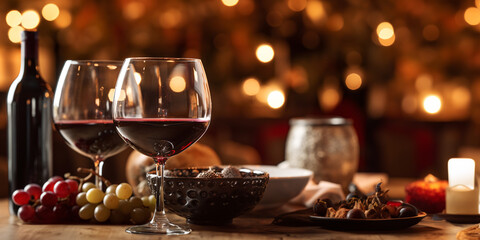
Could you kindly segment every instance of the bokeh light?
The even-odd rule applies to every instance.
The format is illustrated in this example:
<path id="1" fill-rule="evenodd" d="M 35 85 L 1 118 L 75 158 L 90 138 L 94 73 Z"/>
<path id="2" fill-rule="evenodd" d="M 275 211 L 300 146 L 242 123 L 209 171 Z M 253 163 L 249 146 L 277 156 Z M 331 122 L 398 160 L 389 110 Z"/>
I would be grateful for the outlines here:
<path id="1" fill-rule="evenodd" d="M 464 14 L 464 18 L 467 23 L 471 25 L 478 25 L 480 22 L 480 9 L 479 9 L 475 7 L 471 7 L 466 9 Z"/>
<path id="2" fill-rule="evenodd" d="M 55 23 L 57 27 L 61 28 L 65 28 L 69 26 L 70 25 L 72 21 L 72 17 L 70 13 L 68 11 L 64 11 L 62 10 L 59 15 L 57 19 L 53 22 Z"/>
<path id="3" fill-rule="evenodd" d="M 130 20 L 134 20 L 140 18 L 145 12 L 145 6 L 143 2 L 141 1 L 129 1 L 123 9 L 122 13 L 125 18 Z"/>
<path id="4" fill-rule="evenodd" d="M 282 107 L 285 101 L 285 97 L 283 92 L 279 90 L 274 90 L 268 94 L 267 102 L 270 108 L 277 109 L 281 107 Z"/>
<path id="5" fill-rule="evenodd" d="M 325 87 L 325 88 L 318 91 L 318 98 L 321 106 L 323 110 L 327 111 L 331 111 L 332 110 L 337 106 L 341 99 L 341 94 L 336 87 L 328 86 Z"/>
<path id="6" fill-rule="evenodd" d="M 351 73 L 347 75 L 345 79 L 345 83 L 348 89 L 352 90 L 356 90 L 360 88 L 362 85 L 362 77 L 357 73 Z"/>
<path id="7" fill-rule="evenodd" d="M 426 112 L 430 114 L 435 114 L 439 112 L 441 110 L 442 106 L 442 102 L 439 96 L 435 95 L 429 95 L 423 99 L 423 107 L 425 111 Z"/>
<path id="8" fill-rule="evenodd" d="M 173 92 L 179 93 L 180 92 L 184 91 L 186 87 L 186 82 L 184 78 L 180 76 L 176 76 L 170 79 L 170 81 L 169 86 Z"/>
<path id="9" fill-rule="evenodd" d="M 312 0 L 311 0 L 307 2 L 306 11 L 306 13 L 308 17 L 312 22 L 317 23 L 317 24 L 322 22 L 326 17 L 326 14 L 325 9 L 322 3 L 323 2 Z"/>
<path id="10" fill-rule="evenodd" d="M 13 26 L 15 27 L 10 28 L 8 32 L 8 37 L 11 42 L 16 43 L 20 43 L 21 41 L 21 33 L 24 29 L 22 27 L 18 26 Z"/>
<path id="11" fill-rule="evenodd" d="M 287 3 L 288 8 L 293 11 L 295 12 L 299 12 L 305 9 L 307 5 L 307 0 L 288 0 Z"/>
<path id="12" fill-rule="evenodd" d="M 274 56 L 274 49 L 268 44 L 263 44 L 259 46 L 258 47 L 256 50 L 256 56 L 258 60 L 264 63 L 268 63 L 268 62 L 272 61 L 272 60 Z"/>
<path id="13" fill-rule="evenodd" d="M 386 47 L 389 46 L 393 45 L 393 44 L 395 41 L 395 36 L 394 34 L 391 38 L 387 39 L 378 38 L 378 40 L 381 45 Z"/>
<path id="14" fill-rule="evenodd" d="M 6 16 L 6 22 L 10 27 L 14 27 L 19 25 L 21 23 L 22 15 L 19 11 L 15 10 L 12 10 L 8 12 Z"/>
<path id="15" fill-rule="evenodd" d="M 53 3 L 48 3 L 50 4 L 46 4 L 42 9 L 42 15 L 45 20 L 49 21 L 53 21 L 59 17 L 60 11 L 57 5 Z"/>
<path id="16" fill-rule="evenodd" d="M 383 22 L 378 25 L 376 30 L 377 34 L 380 39 L 389 39 L 393 37 L 394 35 L 394 30 L 392 25 L 388 22 Z"/>
<path id="17" fill-rule="evenodd" d="M 239 0 L 221 0 L 224 5 L 230 7 L 234 6 L 238 4 Z"/>
<path id="18" fill-rule="evenodd" d="M 260 85 L 258 80 L 254 78 L 248 78 L 243 82 L 242 87 L 244 93 L 249 96 L 253 96 L 257 94 L 260 90 Z"/>
<path id="19" fill-rule="evenodd" d="M 40 17 L 38 13 L 34 10 L 26 10 L 22 15 L 21 23 L 24 28 L 27 29 L 33 29 L 37 27 L 40 22 Z"/>

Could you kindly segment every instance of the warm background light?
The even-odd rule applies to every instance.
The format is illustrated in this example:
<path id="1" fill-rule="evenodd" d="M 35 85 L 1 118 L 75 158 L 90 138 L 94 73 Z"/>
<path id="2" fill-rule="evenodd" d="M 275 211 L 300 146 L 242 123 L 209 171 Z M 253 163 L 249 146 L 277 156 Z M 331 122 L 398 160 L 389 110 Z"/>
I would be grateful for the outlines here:
<path id="1" fill-rule="evenodd" d="M 72 22 L 72 18 L 71 14 L 67 11 L 61 10 L 63 11 L 60 11 L 59 15 L 55 21 L 53 22 L 60 28 L 64 28 L 68 27 L 71 23 Z"/>
<path id="2" fill-rule="evenodd" d="M 377 32 L 378 37 L 382 39 L 388 39 L 392 38 L 394 34 L 394 30 L 393 27 L 390 23 L 386 22 L 383 22 L 378 25 L 376 30 Z"/>
<path id="3" fill-rule="evenodd" d="M 242 87 L 244 93 L 249 96 L 253 96 L 257 94 L 260 90 L 260 85 L 258 80 L 254 78 L 248 78 L 243 82 Z"/>
<path id="4" fill-rule="evenodd" d="M 11 10 L 11 11 L 7 13 L 6 18 L 6 22 L 10 27 L 14 27 L 19 25 L 21 23 L 22 15 L 19 11 L 15 10 Z"/>
<path id="5" fill-rule="evenodd" d="M 304 10 L 307 4 L 307 0 L 288 0 L 287 3 L 288 8 L 293 11 L 298 12 Z"/>
<path id="6" fill-rule="evenodd" d="M 356 90 L 360 88 L 362 85 L 362 78 L 359 74 L 355 73 L 351 73 L 346 76 L 345 83 L 348 89 L 352 90 Z"/>
<path id="7" fill-rule="evenodd" d="M 285 97 L 282 91 L 276 90 L 271 92 L 268 95 L 267 101 L 269 106 L 274 109 L 278 109 L 278 108 L 282 107 L 285 101 Z"/>
<path id="8" fill-rule="evenodd" d="M 268 63 L 268 62 L 272 61 L 272 60 L 274 56 L 274 52 L 273 47 L 267 44 L 261 44 L 256 50 L 256 55 L 258 60 L 264 63 Z"/>
<path id="9" fill-rule="evenodd" d="M 60 11 L 57 5 L 52 3 L 48 3 L 50 4 L 46 4 L 42 9 L 42 16 L 48 21 L 54 21 L 59 16 L 60 12 Z"/>
<path id="10" fill-rule="evenodd" d="M 438 96 L 434 95 L 430 95 L 426 97 L 423 102 L 423 107 L 426 112 L 430 114 L 434 114 L 438 113 L 441 109 L 442 105 L 442 101 L 441 100 Z"/>
<path id="11" fill-rule="evenodd" d="M 37 27 L 40 22 L 40 17 L 38 13 L 34 10 L 27 10 L 22 14 L 22 18 L 21 22 L 22 26 L 26 29 L 33 29 Z"/>
<path id="12" fill-rule="evenodd" d="M 237 2 L 238 4 L 239 0 L 222 0 L 222 3 L 226 6 L 231 7 L 237 5 Z"/>
<path id="13" fill-rule="evenodd" d="M 467 23 L 471 25 L 478 25 L 480 22 L 480 9 L 473 7 L 471 7 L 466 9 L 464 14 L 464 18 Z"/>
<path id="14" fill-rule="evenodd" d="M 176 76 L 172 78 L 171 79 L 169 85 L 172 91 L 178 93 L 184 91 L 186 87 L 186 82 L 184 78 L 180 76 Z"/>
<path id="15" fill-rule="evenodd" d="M 19 26 L 15 26 L 15 27 L 10 28 L 8 32 L 8 37 L 11 42 L 16 43 L 20 43 L 21 41 L 21 33 L 24 29 L 23 28 Z"/>

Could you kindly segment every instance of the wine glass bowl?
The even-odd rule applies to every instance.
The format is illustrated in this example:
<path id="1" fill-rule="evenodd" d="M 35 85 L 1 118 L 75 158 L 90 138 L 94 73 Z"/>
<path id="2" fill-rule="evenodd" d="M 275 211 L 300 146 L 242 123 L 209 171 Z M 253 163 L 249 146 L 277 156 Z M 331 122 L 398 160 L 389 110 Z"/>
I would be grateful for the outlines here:
<path id="1" fill-rule="evenodd" d="M 145 155 L 153 158 L 156 167 L 157 183 L 158 190 L 154 191 L 157 202 L 153 218 L 148 224 L 127 228 L 126 232 L 133 233 L 163 234 L 174 235 L 187 234 L 192 231 L 187 227 L 176 225 L 169 222 L 165 214 L 163 198 L 164 165 L 168 158 L 182 152 L 201 138 L 209 126 L 211 114 L 211 101 L 207 78 L 201 60 L 189 58 L 127 58 L 124 62 L 117 81 L 113 103 L 113 116 L 115 125 L 120 136 L 134 149 Z"/>
<path id="2" fill-rule="evenodd" d="M 81 154 L 92 159 L 94 163 L 96 173 L 101 176 L 104 160 L 124 150 L 127 146 L 117 133 L 113 123 L 112 112 L 112 104 L 116 80 L 121 67 L 122 61 L 103 61 L 85 60 L 79 61 L 67 60 L 60 75 L 54 97 L 53 108 L 53 118 L 56 129 L 72 149 Z M 98 176 L 96 176 L 96 186 L 101 188 L 101 183 Z"/>

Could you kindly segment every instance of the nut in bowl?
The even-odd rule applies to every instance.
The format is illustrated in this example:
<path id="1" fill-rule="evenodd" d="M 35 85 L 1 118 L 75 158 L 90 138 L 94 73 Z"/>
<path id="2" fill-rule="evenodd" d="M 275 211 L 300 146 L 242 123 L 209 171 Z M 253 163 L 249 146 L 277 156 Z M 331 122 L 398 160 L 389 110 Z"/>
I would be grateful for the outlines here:
<path id="1" fill-rule="evenodd" d="M 230 167 L 222 168 L 214 167 L 216 168 L 194 168 L 167 170 L 165 174 L 165 207 L 170 211 L 178 215 L 186 218 L 189 223 L 205 225 L 217 225 L 228 224 L 232 222 L 233 218 L 244 214 L 253 209 L 262 198 L 269 179 L 268 173 L 261 171 L 244 168 L 234 168 Z M 149 173 L 147 176 L 148 185 L 152 187 L 156 182 L 157 176 L 153 173 Z"/>

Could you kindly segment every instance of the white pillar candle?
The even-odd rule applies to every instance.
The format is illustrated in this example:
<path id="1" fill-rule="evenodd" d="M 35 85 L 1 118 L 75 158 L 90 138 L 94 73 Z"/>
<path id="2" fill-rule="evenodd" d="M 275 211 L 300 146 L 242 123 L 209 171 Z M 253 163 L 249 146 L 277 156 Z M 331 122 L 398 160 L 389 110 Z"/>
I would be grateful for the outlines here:
<path id="1" fill-rule="evenodd" d="M 478 210 L 479 196 L 478 189 L 475 185 L 475 163 L 473 159 L 463 158 L 451 158 L 448 163 L 448 178 L 449 186 L 446 191 L 446 214 L 478 214 Z"/>

